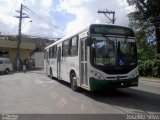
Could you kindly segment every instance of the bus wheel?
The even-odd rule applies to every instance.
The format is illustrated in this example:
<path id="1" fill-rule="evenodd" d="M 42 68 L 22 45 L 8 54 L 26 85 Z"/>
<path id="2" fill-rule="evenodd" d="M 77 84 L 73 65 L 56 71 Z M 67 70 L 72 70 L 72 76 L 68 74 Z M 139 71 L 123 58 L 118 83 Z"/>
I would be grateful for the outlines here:
<path id="1" fill-rule="evenodd" d="M 5 74 L 9 74 L 9 69 L 7 68 L 4 72 Z"/>
<path id="2" fill-rule="evenodd" d="M 50 70 L 50 74 L 49 76 L 52 80 L 53 76 L 53 73 L 51 67 Z"/>
<path id="3" fill-rule="evenodd" d="M 76 76 L 74 72 L 72 72 L 70 76 L 71 87 L 73 91 L 78 91 L 78 88 Z"/>

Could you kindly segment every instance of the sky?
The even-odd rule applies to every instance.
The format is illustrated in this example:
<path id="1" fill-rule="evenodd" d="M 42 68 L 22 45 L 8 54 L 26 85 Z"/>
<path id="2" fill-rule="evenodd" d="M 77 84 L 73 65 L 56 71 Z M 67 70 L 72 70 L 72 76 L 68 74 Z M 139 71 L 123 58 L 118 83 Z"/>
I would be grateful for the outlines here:
<path id="1" fill-rule="evenodd" d="M 28 35 L 40 37 L 55 38 L 61 38 L 65 36 L 81 29 L 91 23 L 103 22 L 104 23 L 111 24 L 111 23 L 107 17 L 106 18 L 104 14 L 98 14 L 97 11 L 100 10 L 106 10 L 115 11 L 115 17 L 116 19 L 115 24 L 124 26 L 128 26 L 129 20 L 128 22 L 127 14 L 131 12 L 134 9 L 127 5 L 127 0 L 0 0 L 0 31 L 1 35 L 17 35 L 18 33 L 19 19 L 14 16 L 19 16 L 19 13 L 15 11 L 20 9 L 21 2 L 23 5 L 23 13 L 27 14 L 30 18 L 23 18 L 22 21 L 22 34 L 24 35 Z M 108 15 L 108 17 L 112 18 L 112 15 Z"/>

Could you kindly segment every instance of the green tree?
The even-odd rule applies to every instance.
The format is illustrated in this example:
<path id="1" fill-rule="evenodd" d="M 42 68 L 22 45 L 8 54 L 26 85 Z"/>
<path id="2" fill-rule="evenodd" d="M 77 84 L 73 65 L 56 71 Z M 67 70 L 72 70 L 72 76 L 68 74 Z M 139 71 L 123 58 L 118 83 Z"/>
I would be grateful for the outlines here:
<path id="1" fill-rule="evenodd" d="M 147 32 L 147 28 L 151 28 L 155 31 L 156 41 L 156 52 L 159 53 L 160 53 L 160 0 L 128 0 L 126 1 L 130 4 L 129 5 L 135 6 L 135 8 L 136 8 L 134 12 L 132 12 L 129 14 L 128 15 L 130 22 L 130 26 L 137 30 L 145 30 L 143 31 Z"/>
<path id="2" fill-rule="evenodd" d="M 138 57 L 139 71 L 141 76 L 160 77 L 160 60 L 156 54 L 156 49 L 154 44 L 150 44 L 146 41 L 147 37 L 146 32 L 144 30 L 140 30 L 136 32 L 137 45 L 138 51 Z"/>

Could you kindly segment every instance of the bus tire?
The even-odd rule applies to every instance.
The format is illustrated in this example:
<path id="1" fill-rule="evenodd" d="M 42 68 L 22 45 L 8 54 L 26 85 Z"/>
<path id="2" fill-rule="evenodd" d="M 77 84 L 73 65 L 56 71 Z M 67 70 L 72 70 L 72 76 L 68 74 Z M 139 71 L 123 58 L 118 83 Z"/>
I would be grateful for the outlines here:
<path id="1" fill-rule="evenodd" d="M 9 74 L 10 70 L 9 72 L 9 68 L 5 68 L 7 69 L 3 72 L 6 74 Z"/>
<path id="2" fill-rule="evenodd" d="M 70 75 L 70 79 L 71 87 L 73 91 L 78 91 L 78 88 L 76 76 L 75 72 L 72 72 Z"/>
<path id="3" fill-rule="evenodd" d="M 52 67 L 51 69 L 50 67 L 50 72 L 49 76 L 52 80 L 53 76 Z"/>

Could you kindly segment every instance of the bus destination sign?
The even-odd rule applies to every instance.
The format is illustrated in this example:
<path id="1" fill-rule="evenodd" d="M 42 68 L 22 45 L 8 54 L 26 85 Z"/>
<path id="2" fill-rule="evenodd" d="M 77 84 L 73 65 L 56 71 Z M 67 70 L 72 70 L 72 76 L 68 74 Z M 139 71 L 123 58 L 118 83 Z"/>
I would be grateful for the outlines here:
<path id="1" fill-rule="evenodd" d="M 91 34 L 100 34 L 111 35 L 115 35 L 130 36 L 134 36 L 134 33 L 132 29 L 124 27 L 117 26 L 113 26 L 105 25 L 106 26 L 102 25 L 94 25 L 92 26 L 91 26 L 90 30 Z"/>

